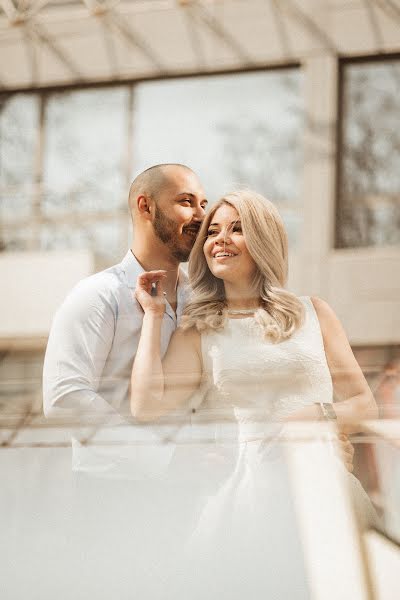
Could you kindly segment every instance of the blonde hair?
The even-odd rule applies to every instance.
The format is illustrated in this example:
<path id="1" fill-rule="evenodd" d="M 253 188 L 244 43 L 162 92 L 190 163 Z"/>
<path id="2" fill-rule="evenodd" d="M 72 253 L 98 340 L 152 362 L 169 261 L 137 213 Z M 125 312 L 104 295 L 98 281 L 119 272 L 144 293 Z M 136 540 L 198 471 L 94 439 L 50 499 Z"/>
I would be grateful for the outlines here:
<path id="1" fill-rule="evenodd" d="M 265 338 L 276 343 L 288 338 L 302 325 L 304 317 L 304 308 L 299 298 L 284 289 L 287 280 L 288 268 L 288 253 L 287 236 L 284 225 L 278 211 L 274 205 L 258 193 L 248 190 L 241 190 L 227 194 L 217 202 L 205 217 L 189 259 L 189 279 L 192 290 L 191 300 L 186 307 L 182 322 L 182 329 L 195 327 L 200 331 L 210 329 L 220 329 L 225 325 L 228 315 L 223 281 L 215 277 L 209 269 L 203 250 L 209 225 L 216 211 L 224 204 L 232 206 L 238 213 L 247 248 L 257 267 L 253 283 L 255 292 L 260 300 L 260 308 L 255 312 L 255 317 L 263 329 Z"/>

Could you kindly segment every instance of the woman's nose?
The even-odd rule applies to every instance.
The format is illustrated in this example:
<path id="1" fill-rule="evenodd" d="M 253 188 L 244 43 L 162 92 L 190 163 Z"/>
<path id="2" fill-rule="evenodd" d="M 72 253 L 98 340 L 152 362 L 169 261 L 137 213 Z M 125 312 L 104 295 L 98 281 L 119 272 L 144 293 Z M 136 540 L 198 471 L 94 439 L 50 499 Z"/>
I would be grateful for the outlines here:
<path id="1" fill-rule="evenodd" d="M 223 229 L 221 229 L 219 233 L 217 235 L 215 239 L 215 242 L 219 244 L 225 244 L 230 242 L 230 234 L 229 230 Z"/>

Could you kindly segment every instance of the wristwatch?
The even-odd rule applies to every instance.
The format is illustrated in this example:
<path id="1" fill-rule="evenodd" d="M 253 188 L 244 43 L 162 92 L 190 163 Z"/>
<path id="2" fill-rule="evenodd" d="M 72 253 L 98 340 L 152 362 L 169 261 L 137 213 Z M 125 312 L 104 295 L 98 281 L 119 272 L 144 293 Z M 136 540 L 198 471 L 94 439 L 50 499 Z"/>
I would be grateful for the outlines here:
<path id="1" fill-rule="evenodd" d="M 333 421 L 337 420 L 337 416 L 332 404 L 333 403 L 329 403 L 317 402 L 314 404 L 316 404 L 320 407 L 323 418 L 328 421 Z"/>

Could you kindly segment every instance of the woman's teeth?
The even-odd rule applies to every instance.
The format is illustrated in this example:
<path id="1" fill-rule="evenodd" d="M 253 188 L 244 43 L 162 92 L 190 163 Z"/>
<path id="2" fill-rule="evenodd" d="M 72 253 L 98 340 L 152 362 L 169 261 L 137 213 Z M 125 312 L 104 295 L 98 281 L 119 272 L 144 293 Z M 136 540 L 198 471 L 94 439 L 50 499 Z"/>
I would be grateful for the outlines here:
<path id="1" fill-rule="evenodd" d="M 226 252 L 221 252 L 214 255 L 214 258 L 225 257 L 231 257 L 235 256 L 235 254 Z"/>

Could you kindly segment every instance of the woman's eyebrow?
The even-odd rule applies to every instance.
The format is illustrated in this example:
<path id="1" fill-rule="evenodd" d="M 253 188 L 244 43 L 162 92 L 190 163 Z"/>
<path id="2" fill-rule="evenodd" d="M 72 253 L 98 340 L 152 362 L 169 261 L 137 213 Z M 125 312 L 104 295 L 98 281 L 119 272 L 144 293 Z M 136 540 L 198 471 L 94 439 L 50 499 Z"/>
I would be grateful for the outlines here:
<path id="1" fill-rule="evenodd" d="M 239 220 L 235 220 L 231 222 L 230 225 L 241 224 L 241 221 Z M 209 227 L 214 226 L 218 226 L 221 224 L 217 223 L 211 223 L 210 222 Z"/>

